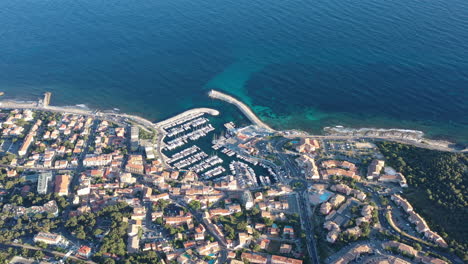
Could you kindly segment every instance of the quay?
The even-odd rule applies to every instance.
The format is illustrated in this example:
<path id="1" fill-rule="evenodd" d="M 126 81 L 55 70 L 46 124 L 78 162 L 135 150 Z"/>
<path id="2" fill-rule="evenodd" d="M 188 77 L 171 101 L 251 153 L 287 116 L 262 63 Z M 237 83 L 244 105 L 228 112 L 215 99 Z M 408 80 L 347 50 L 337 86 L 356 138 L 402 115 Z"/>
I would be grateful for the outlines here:
<path id="1" fill-rule="evenodd" d="M 263 128 L 272 132 L 276 131 L 259 119 L 248 106 L 231 96 L 221 92 L 215 90 L 211 90 L 208 95 L 212 98 L 221 100 L 235 105 L 253 124 L 259 127 Z"/>
<path id="2" fill-rule="evenodd" d="M 189 117 L 200 116 L 200 114 L 205 114 L 205 113 L 210 115 L 215 116 L 219 115 L 219 111 L 215 110 L 216 109 L 204 108 L 196 108 L 184 112 L 175 116 L 162 121 L 156 123 L 156 126 L 163 128 L 168 125 L 172 124 L 176 124 L 178 120 L 186 118 L 189 119 L 194 119 Z"/>

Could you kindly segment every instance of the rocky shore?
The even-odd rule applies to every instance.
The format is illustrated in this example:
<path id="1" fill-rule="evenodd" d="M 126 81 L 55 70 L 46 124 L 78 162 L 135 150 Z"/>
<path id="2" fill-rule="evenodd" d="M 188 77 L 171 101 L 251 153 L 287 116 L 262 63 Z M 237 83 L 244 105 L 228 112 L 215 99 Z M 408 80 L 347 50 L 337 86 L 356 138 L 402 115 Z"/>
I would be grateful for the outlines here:
<path id="1" fill-rule="evenodd" d="M 326 135 L 339 136 L 365 137 L 390 138 L 395 138 L 409 140 L 419 141 L 423 140 L 424 132 L 416 130 L 398 129 L 387 129 L 365 128 L 361 128 L 357 129 L 341 127 L 325 127 L 324 131 Z"/>

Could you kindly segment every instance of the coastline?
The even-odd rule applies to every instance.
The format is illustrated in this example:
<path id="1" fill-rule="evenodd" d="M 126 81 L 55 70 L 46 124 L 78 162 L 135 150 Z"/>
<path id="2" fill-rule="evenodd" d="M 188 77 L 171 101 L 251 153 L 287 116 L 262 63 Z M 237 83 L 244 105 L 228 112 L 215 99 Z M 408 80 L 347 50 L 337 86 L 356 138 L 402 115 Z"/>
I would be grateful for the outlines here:
<path id="1" fill-rule="evenodd" d="M 308 137 L 320 139 L 356 139 L 363 138 L 379 140 L 384 140 L 413 145 L 418 147 L 442 151 L 468 153 L 468 148 L 450 141 L 430 139 L 424 137 L 424 132 L 417 130 L 391 128 L 387 129 L 379 128 L 349 128 L 340 126 L 332 127 L 324 127 L 322 135 L 316 135 L 303 131 L 295 129 L 291 129 L 280 131 L 275 130 L 258 118 L 250 108 L 240 101 L 229 95 L 212 90 L 208 96 L 233 104 L 256 126 L 290 138 L 293 137 Z M 218 110 L 207 108 L 193 108 L 158 122 L 153 122 L 140 116 L 122 113 L 118 113 L 114 110 L 95 110 L 78 106 L 45 106 L 41 105 L 41 99 L 37 102 L 32 101 L 10 100 L 0 100 L 0 109 L 11 109 L 15 108 L 22 109 L 33 109 L 37 110 L 78 114 L 106 118 L 126 118 L 131 120 L 144 127 L 154 129 L 161 131 L 161 127 L 166 123 L 178 118 L 180 116 L 195 111 L 201 111 L 216 116 L 220 113 Z"/>

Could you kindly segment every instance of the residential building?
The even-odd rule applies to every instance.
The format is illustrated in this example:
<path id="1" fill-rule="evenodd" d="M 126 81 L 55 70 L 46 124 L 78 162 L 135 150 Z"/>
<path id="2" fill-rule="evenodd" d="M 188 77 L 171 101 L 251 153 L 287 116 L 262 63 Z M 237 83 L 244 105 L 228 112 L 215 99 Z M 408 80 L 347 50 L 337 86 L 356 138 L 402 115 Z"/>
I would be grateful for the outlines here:
<path id="1" fill-rule="evenodd" d="M 90 247 L 86 246 L 81 246 L 77 251 L 77 253 L 78 255 L 83 257 L 85 258 L 89 258 L 91 255 L 92 249 Z"/>
<path id="2" fill-rule="evenodd" d="M 55 193 L 56 193 L 60 196 L 64 196 L 68 195 L 68 190 L 70 182 L 71 176 L 69 175 L 63 174 L 65 175 L 57 175 L 55 181 Z"/>
<path id="3" fill-rule="evenodd" d="M 282 245 L 281 243 L 280 249 L 280 253 L 283 254 L 288 254 L 290 253 L 292 249 L 292 245 L 283 243 Z"/>
<path id="4" fill-rule="evenodd" d="M 296 147 L 296 151 L 297 151 L 301 153 L 310 153 L 315 151 L 320 148 L 320 144 L 319 144 L 318 140 L 309 138 L 301 138 L 300 143 Z"/>
<path id="5" fill-rule="evenodd" d="M 393 175 L 391 174 L 382 175 L 378 180 L 380 182 L 388 182 L 397 183 L 402 187 L 408 187 L 406 180 L 406 178 L 401 173 L 397 173 Z"/>
<path id="6" fill-rule="evenodd" d="M 33 240 L 35 243 L 42 242 L 49 245 L 53 245 L 66 244 L 66 240 L 60 235 L 59 234 L 43 232 L 40 232 L 34 236 Z"/>
<path id="7" fill-rule="evenodd" d="M 313 158 L 306 155 L 302 155 L 300 158 L 296 159 L 296 161 L 299 165 L 299 166 L 303 168 L 307 179 L 317 179 L 321 178 L 319 176 L 318 168 L 315 163 L 315 161 Z"/>
<path id="8" fill-rule="evenodd" d="M 302 260 L 290 258 L 285 257 L 276 255 L 272 255 L 271 260 L 271 264 L 302 264 L 303 262 Z"/>
<path id="9" fill-rule="evenodd" d="M 138 150 L 139 146 L 139 127 L 135 126 L 132 126 L 131 129 L 130 133 L 130 137 L 131 151 L 135 151 Z"/>
<path id="10" fill-rule="evenodd" d="M 367 179 L 370 180 L 375 179 L 373 178 L 378 178 L 383 167 L 384 167 L 385 163 L 383 160 L 373 160 L 369 166 L 368 168 L 367 175 Z"/>
<path id="11" fill-rule="evenodd" d="M 39 174 L 38 180 L 37 191 L 40 194 L 47 194 L 48 191 L 49 181 L 53 180 L 52 179 L 52 174 L 50 171 L 46 171 Z"/>
<path id="12" fill-rule="evenodd" d="M 241 255 L 241 259 L 244 260 L 251 262 L 249 263 L 258 264 L 266 264 L 267 262 L 267 258 L 261 255 L 252 253 L 244 252 Z"/>
<path id="13" fill-rule="evenodd" d="M 31 144 L 34 139 L 34 137 L 32 133 L 28 134 L 24 140 L 24 141 L 22 145 L 18 151 L 18 155 L 21 156 L 25 156 Z"/>

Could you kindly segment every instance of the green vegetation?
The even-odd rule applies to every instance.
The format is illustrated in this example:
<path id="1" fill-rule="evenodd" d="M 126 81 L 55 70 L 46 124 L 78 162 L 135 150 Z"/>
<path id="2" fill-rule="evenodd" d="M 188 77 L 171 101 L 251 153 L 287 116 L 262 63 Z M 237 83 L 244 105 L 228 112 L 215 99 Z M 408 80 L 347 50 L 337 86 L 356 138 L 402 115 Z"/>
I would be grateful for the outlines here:
<path id="1" fill-rule="evenodd" d="M 123 217 L 130 217 L 131 208 L 125 203 L 119 203 L 115 205 L 108 206 L 103 209 L 96 214 L 90 215 L 88 216 L 96 216 L 111 219 L 111 226 L 108 234 L 104 237 L 102 245 L 99 250 L 96 254 L 96 256 L 100 261 L 104 253 L 114 254 L 118 256 L 125 256 L 126 252 L 126 244 L 125 242 L 127 230 L 127 223 L 123 221 Z M 91 220 L 87 220 L 86 223 L 90 225 L 83 228 L 87 228 L 97 222 Z"/>
<path id="2" fill-rule="evenodd" d="M 37 111 L 33 113 L 35 117 L 36 118 L 45 122 L 49 122 L 53 120 L 59 121 L 62 117 L 62 114 L 57 112 L 51 112 Z"/>
<path id="3" fill-rule="evenodd" d="M 14 154 L 8 153 L 4 155 L 3 155 L 0 161 L 1 164 L 8 164 L 8 165 L 10 164 L 12 160 L 16 158 L 16 155 Z"/>
<path id="4" fill-rule="evenodd" d="M 95 226 L 96 222 L 96 218 L 95 214 L 91 213 L 86 213 L 80 216 L 74 216 L 68 219 L 65 225 L 78 239 L 85 239 L 92 240 L 94 236 Z M 100 229 L 95 229 L 98 230 Z"/>
<path id="5" fill-rule="evenodd" d="M 152 208 L 153 211 L 161 211 L 165 209 L 170 203 L 170 201 L 162 199 L 159 200 L 155 203 L 153 203 Z"/>
<path id="6" fill-rule="evenodd" d="M 140 129 L 139 132 L 139 138 L 144 140 L 147 139 L 145 140 L 153 139 L 153 138 L 155 135 L 156 134 L 155 131 L 153 131 L 149 132 L 143 129 Z"/>
<path id="7" fill-rule="evenodd" d="M 200 201 L 196 200 L 192 200 L 194 201 L 191 201 L 188 205 L 192 210 L 197 211 L 201 209 L 201 205 Z"/>
<path id="8" fill-rule="evenodd" d="M 415 256 L 409 253 L 402 251 L 397 248 L 391 247 L 387 247 L 384 249 L 390 251 L 394 254 L 397 255 L 401 255 L 410 259 L 414 259 L 415 257 Z"/>
<path id="9" fill-rule="evenodd" d="M 383 142 L 376 143 L 380 150 L 385 156 L 387 164 L 405 175 L 409 185 L 408 189 L 404 195 L 414 207 L 416 211 L 424 217 L 428 222 L 433 230 L 437 232 L 449 241 L 450 251 L 455 251 L 463 260 L 468 261 L 468 228 L 466 224 L 468 221 L 468 191 L 466 187 L 468 179 L 468 155 L 459 153 L 452 153 L 423 149 L 397 143 Z"/>

